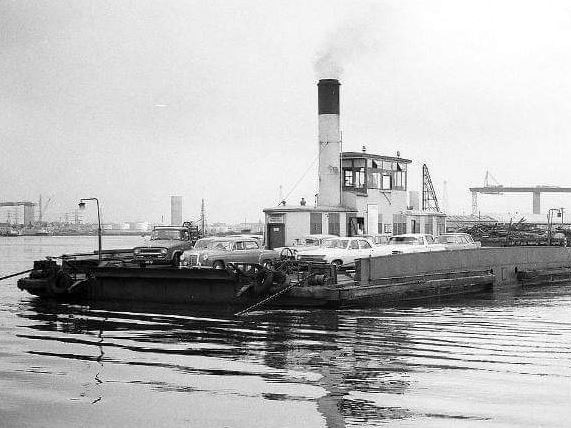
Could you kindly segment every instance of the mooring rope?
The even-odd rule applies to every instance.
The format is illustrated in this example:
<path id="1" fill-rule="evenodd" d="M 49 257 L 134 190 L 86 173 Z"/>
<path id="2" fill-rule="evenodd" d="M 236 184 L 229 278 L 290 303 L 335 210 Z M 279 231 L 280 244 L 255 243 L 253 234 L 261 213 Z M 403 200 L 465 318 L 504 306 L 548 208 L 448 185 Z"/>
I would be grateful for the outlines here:
<path id="1" fill-rule="evenodd" d="M 2 280 L 11 278 L 17 276 L 22 275 L 30 272 L 35 269 L 29 269 L 24 271 L 12 274 L 6 276 L 0 277 L 0 281 Z"/>

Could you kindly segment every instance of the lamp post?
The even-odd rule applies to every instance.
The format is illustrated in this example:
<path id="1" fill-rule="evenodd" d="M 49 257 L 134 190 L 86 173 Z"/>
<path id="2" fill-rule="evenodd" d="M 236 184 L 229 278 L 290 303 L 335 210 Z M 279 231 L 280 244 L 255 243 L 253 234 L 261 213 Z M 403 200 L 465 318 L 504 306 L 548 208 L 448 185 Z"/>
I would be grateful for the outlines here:
<path id="1" fill-rule="evenodd" d="M 81 210 L 85 209 L 85 205 L 86 205 L 85 201 L 89 201 L 92 200 L 96 201 L 97 206 L 98 228 L 98 248 L 99 262 L 101 262 L 102 258 L 102 233 L 101 226 L 100 213 L 99 202 L 97 198 L 93 197 L 91 198 L 81 198 L 80 201 L 78 205 L 80 210 Z"/>
<path id="2" fill-rule="evenodd" d="M 557 217 L 561 217 L 561 224 L 563 227 L 563 218 L 564 208 L 552 208 L 548 210 L 547 218 L 548 222 L 548 245 L 551 245 L 552 236 L 553 234 L 552 230 L 553 224 L 553 213 L 556 213 Z"/>

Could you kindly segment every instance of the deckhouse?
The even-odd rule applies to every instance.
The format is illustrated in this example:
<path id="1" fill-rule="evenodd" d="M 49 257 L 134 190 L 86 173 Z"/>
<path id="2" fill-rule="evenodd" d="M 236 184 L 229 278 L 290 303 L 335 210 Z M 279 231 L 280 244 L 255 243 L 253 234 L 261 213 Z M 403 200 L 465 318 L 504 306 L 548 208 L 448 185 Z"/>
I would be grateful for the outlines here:
<path id="1" fill-rule="evenodd" d="M 267 241 L 270 248 L 291 245 L 294 240 L 308 234 L 329 234 L 341 236 L 372 235 L 378 234 L 427 233 L 437 235 L 445 232 L 445 214 L 434 210 L 421 210 L 419 204 L 419 192 L 408 192 L 408 173 L 411 160 L 400 157 L 399 152 L 395 157 L 368 153 L 364 146 L 361 152 L 341 152 L 341 140 L 339 108 L 340 82 L 335 79 L 323 79 L 318 82 L 319 156 L 319 190 L 314 204 L 309 206 L 303 199 L 299 205 L 282 205 L 264 209 Z"/>

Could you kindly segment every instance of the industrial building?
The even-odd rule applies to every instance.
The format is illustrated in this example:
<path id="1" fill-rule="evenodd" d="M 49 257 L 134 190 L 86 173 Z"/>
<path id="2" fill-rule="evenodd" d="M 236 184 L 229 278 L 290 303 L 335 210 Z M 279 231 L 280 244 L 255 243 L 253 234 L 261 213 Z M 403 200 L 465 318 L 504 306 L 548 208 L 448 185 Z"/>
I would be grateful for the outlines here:
<path id="1" fill-rule="evenodd" d="M 319 164 L 318 168 L 319 188 L 315 206 L 308 206 L 303 199 L 299 205 L 287 205 L 283 203 L 276 207 L 264 209 L 267 241 L 270 248 L 293 244 L 294 240 L 308 234 L 331 234 L 341 236 L 386 233 L 398 234 L 407 233 L 428 233 L 436 235 L 445 232 L 445 215 L 435 210 L 420 210 L 418 192 L 408 192 L 408 173 L 411 160 L 400 157 L 399 152 L 395 157 L 369 153 L 364 146 L 362 152 L 342 152 L 340 124 L 340 82 L 335 79 L 321 79 L 318 84 L 318 104 Z"/>

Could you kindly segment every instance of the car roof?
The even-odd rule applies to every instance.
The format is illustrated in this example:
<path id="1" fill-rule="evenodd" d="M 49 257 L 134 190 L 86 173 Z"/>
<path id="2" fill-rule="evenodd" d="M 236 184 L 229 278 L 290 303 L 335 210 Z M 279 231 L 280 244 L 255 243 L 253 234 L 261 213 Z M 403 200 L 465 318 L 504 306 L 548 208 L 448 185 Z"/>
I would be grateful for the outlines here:
<path id="1" fill-rule="evenodd" d="M 246 240 L 257 241 L 260 239 L 253 237 L 231 235 L 233 236 L 223 236 L 217 237 L 203 238 L 200 240 L 226 241 L 237 241 Z"/>
<path id="2" fill-rule="evenodd" d="M 471 235 L 467 233 L 455 232 L 450 232 L 446 233 L 440 234 L 440 236 L 449 236 L 468 235 L 472 236 Z"/>
<path id="3" fill-rule="evenodd" d="M 304 238 L 338 238 L 338 236 L 329 234 L 308 234 L 310 235 L 305 235 Z"/>

